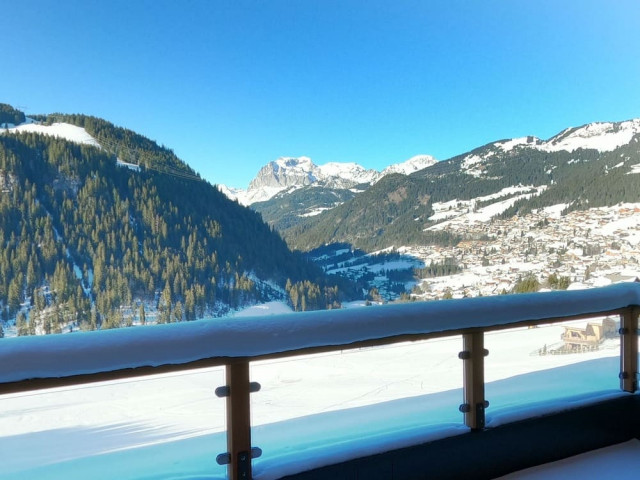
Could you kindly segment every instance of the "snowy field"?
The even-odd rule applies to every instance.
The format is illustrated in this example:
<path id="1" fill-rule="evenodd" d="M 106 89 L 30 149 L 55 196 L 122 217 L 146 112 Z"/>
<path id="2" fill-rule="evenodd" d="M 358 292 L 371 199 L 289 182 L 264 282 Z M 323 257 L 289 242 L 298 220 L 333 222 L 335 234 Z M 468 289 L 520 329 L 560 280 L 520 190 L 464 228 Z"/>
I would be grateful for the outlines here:
<path id="1" fill-rule="evenodd" d="M 253 445 L 262 448 L 264 456 L 254 461 L 254 478 L 266 480 L 317 466 L 468 431 L 457 408 L 462 401 L 462 363 L 457 356 L 463 345 L 460 336 L 422 342 L 254 363 L 251 370 L 252 380 L 262 384 L 262 390 L 252 396 Z M 215 463 L 216 455 L 225 451 L 224 401 L 214 396 L 214 388 L 224 384 L 224 371 L 219 368 L 0 397 L 0 479 L 220 479 L 225 478 L 225 469 Z M 484 345 L 491 351 L 486 363 L 487 397 L 492 404 L 487 411 L 488 427 L 526 417 L 621 395 L 619 388 L 619 341 L 607 340 L 598 351 L 580 354 L 538 356 L 541 347 L 557 343 L 564 328 L 558 325 L 529 329 L 520 329 L 487 334 Z"/>

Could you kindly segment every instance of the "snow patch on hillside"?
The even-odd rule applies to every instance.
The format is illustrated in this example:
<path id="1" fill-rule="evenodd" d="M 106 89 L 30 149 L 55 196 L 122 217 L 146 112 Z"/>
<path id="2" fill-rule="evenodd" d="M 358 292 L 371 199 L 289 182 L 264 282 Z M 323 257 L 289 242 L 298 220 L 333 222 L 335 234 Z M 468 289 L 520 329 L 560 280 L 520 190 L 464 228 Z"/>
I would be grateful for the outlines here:
<path id="1" fill-rule="evenodd" d="M 483 157 L 475 154 L 465 157 L 460 168 L 468 174 L 475 177 L 480 177 L 483 172 L 482 163 L 486 160 L 487 156 Z"/>
<path id="2" fill-rule="evenodd" d="M 544 186 L 518 186 L 504 188 L 498 192 L 470 200 L 454 200 L 446 202 L 437 202 L 432 205 L 434 213 L 428 220 L 434 222 L 438 222 L 444 220 L 448 220 L 427 228 L 426 230 L 440 230 L 449 226 L 453 223 L 469 223 L 488 222 L 495 216 L 499 215 L 512 206 L 520 199 L 529 198 L 533 196 L 539 195 L 548 187 Z M 497 200 L 497 201 L 481 208 L 477 208 L 477 203 L 485 203 L 492 200 Z M 500 201 L 499 198 L 509 196 L 509 198 Z"/>
<path id="3" fill-rule="evenodd" d="M 506 152 L 510 151 L 519 146 L 525 145 L 526 146 L 530 146 L 538 144 L 541 141 L 536 137 L 526 136 L 505 141 L 497 142 L 494 145 Z"/>
<path id="4" fill-rule="evenodd" d="M 12 128 L 6 129 L 0 129 L 0 133 L 5 132 L 14 133 L 29 132 L 42 134 L 61 138 L 75 143 L 82 144 L 91 145 L 96 147 L 100 147 L 99 143 L 83 128 L 66 123 L 55 123 L 51 125 L 43 125 L 30 121 Z"/>
<path id="5" fill-rule="evenodd" d="M 125 162 L 117 158 L 116 163 L 117 166 L 127 168 L 131 170 L 139 172 L 141 167 L 137 164 L 136 164 Z"/>
<path id="6" fill-rule="evenodd" d="M 388 174 L 395 173 L 399 173 L 407 175 L 431 166 L 437 163 L 437 159 L 430 155 L 421 154 L 412 157 L 404 162 L 388 166 L 382 171 L 379 178 L 381 178 Z"/>
<path id="7" fill-rule="evenodd" d="M 603 152 L 612 151 L 623 145 L 629 144 L 634 136 L 640 132 L 640 119 L 634 119 L 629 121 L 618 123 L 603 122 L 601 123 L 592 123 L 576 129 L 567 129 L 558 135 L 545 142 L 537 148 L 544 151 L 553 152 L 563 150 L 571 152 L 580 148 L 587 149 L 593 149 Z"/>
<path id="8" fill-rule="evenodd" d="M 640 118 L 618 123 L 606 122 L 593 123 L 577 128 L 567 128 L 547 141 L 543 141 L 536 137 L 530 136 L 498 141 L 488 145 L 479 153 L 471 153 L 465 156 L 461 165 L 461 171 L 475 177 L 481 177 L 485 169 L 485 163 L 497 155 L 519 148 L 530 148 L 548 152 L 566 151 L 571 152 L 580 149 L 594 149 L 600 152 L 607 152 L 612 151 L 619 147 L 630 143 L 636 134 L 640 134 Z M 581 159 L 573 159 L 568 163 L 578 163 Z"/>
<path id="9" fill-rule="evenodd" d="M 330 210 L 334 207 L 320 207 L 300 215 L 298 216 L 303 217 L 311 217 L 316 216 L 324 212 L 325 211 Z"/>
<path id="10" fill-rule="evenodd" d="M 640 164 L 636 164 L 631 166 L 631 171 L 626 174 L 639 174 L 640 172 Z"/>
<path id="11" fill-rule="evenodd" d="M 560 218 L 562 213 L 570 204 L 566 203 L 561 203 L 563 204 L 558 204 L 551 206 L 543 208 L 542 212 L 551 218 L 556 218 L 556 219 Z"/>

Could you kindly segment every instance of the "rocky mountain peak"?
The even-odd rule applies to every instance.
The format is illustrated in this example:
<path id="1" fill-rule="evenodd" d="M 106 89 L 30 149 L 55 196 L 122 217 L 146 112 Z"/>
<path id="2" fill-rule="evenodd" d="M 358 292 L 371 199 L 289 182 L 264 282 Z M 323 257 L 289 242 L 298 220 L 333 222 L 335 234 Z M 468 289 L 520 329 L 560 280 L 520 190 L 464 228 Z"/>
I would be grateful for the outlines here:
<path id="1" fill-rule="evenodd" d="M 312 185 L 336 189 L 347 189 L 363 184 L 373 184 L 386 175 L 393 173 L 409 174 L 435 164 L 437 160 L 429 155 L 417 155 L 404 162 L 392 165 L 386 168 L 382 172 L 372 169 L 367 169 L 355 162 L 331 162 L 321 165 L 317 165 L 308 157 L 281 157 L 262 167 L 256 176 L 250 183 L 247 190 L 229 189 L 223 185 L 219 186 L 220 190 L 230 198 L 237 200 L 242 204 L 247 205 L 266 200 L 285 190 L 290 190 Z"/>
<path id="2" fill-rule="evenodd" d="M 249 184 L 249 191 L 264 188 L 270 188 L 283 189 L 295 186 L 302 186 L 309 185 L 317 181 L 315 173 L 318 168 L 308 157 L 282 157 L 269 163 L 261 168 L 257 175 Z"/>

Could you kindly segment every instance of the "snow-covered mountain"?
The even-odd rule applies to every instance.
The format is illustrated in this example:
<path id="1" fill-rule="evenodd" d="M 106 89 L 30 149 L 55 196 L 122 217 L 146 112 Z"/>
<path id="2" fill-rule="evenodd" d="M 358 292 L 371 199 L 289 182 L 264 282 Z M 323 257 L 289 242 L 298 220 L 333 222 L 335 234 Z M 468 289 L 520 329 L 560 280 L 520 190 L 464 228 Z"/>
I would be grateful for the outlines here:
<path id="1" fill-rule="evenodd" d="M 303 156 L 298 158 L 292 157 L 282 157 L 265 165 L 250 183 L 248 188 L 249 192 L 261 189 L 270 194 L 274 190 L 280 191 L 292 187 L 300 187 L 314 184 L 318 184 L 330 188 L 349 188 L 360 183 L 369 183 L 380 174 L 374 170 L 368 170 L 355 163 L 346 163 L 332 162 L 319 166 L 313 163 L 310 158 Z"/>
<path id="2" fill-rule="evenodd" d="M 399 173 L 407 175 L 431 166 L 437 163 L 436 159 L 429 155 L 417 155 L 404 162 L 388 166 L 380 172 L 370 169 L 366 169 L 359 164 L 334 162 L 318 166 L 309 157 L 282 157 L 265 165 L 251 182 L 248 189 L 233 189 L 220 184 L 219 189 L 229 197 L 245 205 L 266 201 L 281 193 L 291 192 L 306 186 L 320 186 L 332 189 L 349 189 L 361 184 L 372 185 L 388 174 Z M 529 148 L 544 152 L 575 151 L 579 149 L 592 149 L 601 152 L 608 152 L 631 142 L 636 135 L 640 134 L 640 118 L 622 122 L 597 122 L 578 127 L 567 128 L 546 141 L 533 136 L 502 140 L 486 145 L 466 154 L 461 163 L 461 170 L 470 175 L 478 177 L 484 174 L 486 160 L 525 148 Z"/>
<path id="3" fill-rule="evenodd" d="M 554 151 L 565 150 L 571 152 L 581 148 L 586 149 L 594 149 L 600 152 L 606 152 L 611 151 L 623 145 L 630 143 L 635 135 L 640 133 L 640 118 L 627 121 L 614 123 L 608 122 L 600 122 L 592 123 L 576 128 L 567 128 L 564 131 L 538 146 L 539 149 L 547 151 Z"/>
<path id="4" fill-rule="evenodd" d="M 386 175 L 393 173 L 409 174 L 432 165 L 438 161 L 430 155 L 417 155 L 404 162 L 392 165 L 386 168 L 382 172 L 372 169 L 367 169 L 355 162 L 330 162 L 323 165 L 317 165 L 308 157 L 282 157 L 263 166 L 256 176 L 250 183 L 248 189 L 237 189 L 221 185 L 217 186 L 224 194 L 244 205 L 250 205 L 270 199 L 281 192 L 292 191 L 307 186 L 319 186 L 331 189 L 349 189 L 361 185 L 372 185 Z"/>
<path id="5" fill-rule="evenodd" d="M 485 173 L 487 162 L 502 156 L 506 153 L 516 154 L 523 149 L 530 149 L 545 152 L 574 152 L 580 149 L 595 150 L 601 153 L 612 151 L 633 141 L 635 136 L 640 134 L 640 118 L 621 122 L 595 122 L 579 127 L 569 127 L 558 134 L 545 141 L 534 136 L 530 136 L 498 141 L 476 149 L 464 156 L 461 165 L 461 171 L 477 178 Z"/>
<path id="6" fill-rule="evenodd" d="M 623 145 L 630 143 L 635 135 L 640 133 L 640 118 L 621 122 L 596 122 L 578 127 L 570 127 L 545 141 L 533 136 L 524 137 L 496 142 L 492 144 L 504 151 L 509 151 L 516 147 L 523 146 L 549 152 L 565 151 L 572 152 L 579 149 L 593 149 L 602 152 L 611 151 Z"/>
<path id="7" fill-rule="evenodd" d="M 407 175 L 423 169 L 435 164 L 438 161 L 433 156 L 427 155 L 417 155 L 404 162 L 388 166 L 381 173 L 380 178 L 391 173 L 399 173 Z"/>

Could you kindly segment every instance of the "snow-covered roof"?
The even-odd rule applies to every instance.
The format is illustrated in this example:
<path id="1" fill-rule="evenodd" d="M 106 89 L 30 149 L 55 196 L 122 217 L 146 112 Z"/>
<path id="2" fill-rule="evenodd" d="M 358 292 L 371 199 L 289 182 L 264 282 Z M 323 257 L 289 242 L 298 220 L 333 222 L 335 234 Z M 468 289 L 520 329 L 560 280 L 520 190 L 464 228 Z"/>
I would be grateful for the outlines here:
<path id="1" fill-rule="evenodd" d="M 640 283 L 623 283 L 595 289 L 471 298 L 455 300 L 388 305 L 358 309 L 320 311 L 257 317 L 211 319 L 192 322 L 50 336 L 3 338 L 0 353 L 0 384 L 34 378 L 54 378 L 142 367 L 189 363 L 205 359 L 259 357 L 323 346 L 347 346 L 378 339 L 409 340 L 430 334 L 443 335 L 476 328 L 491 329 L 533 320 L 584 315 L 610 311 L 640 304 Z"/>

